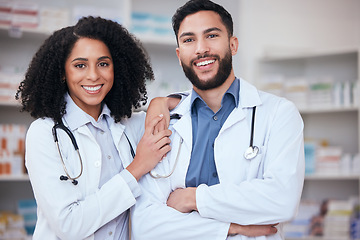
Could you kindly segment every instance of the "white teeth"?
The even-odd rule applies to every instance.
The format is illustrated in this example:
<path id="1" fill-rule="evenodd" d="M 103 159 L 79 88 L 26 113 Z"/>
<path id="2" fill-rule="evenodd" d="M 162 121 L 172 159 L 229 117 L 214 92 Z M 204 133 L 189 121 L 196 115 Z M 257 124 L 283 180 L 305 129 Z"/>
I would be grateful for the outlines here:
<path id="1" fill-rule="evenodd" d="M 99 90 L 102 86 L 103 85 L 99 85 L 94 87 L 83 86 L 84 89 L 88 91 L 95 91 Z"/>
<path id="2" fill-rule="evenodd" d="M 197 66 L 204 66 L 212 63 L 216 61 L 214 60 L 205 60 L 207 61 L 200 62 L 195 65 Z"/>

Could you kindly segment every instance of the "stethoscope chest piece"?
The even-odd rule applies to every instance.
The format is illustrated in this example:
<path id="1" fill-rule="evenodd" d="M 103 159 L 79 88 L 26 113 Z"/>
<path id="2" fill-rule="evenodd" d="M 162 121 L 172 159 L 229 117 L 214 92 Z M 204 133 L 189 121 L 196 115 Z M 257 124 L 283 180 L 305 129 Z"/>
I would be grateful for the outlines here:
<path id="1" fill-rule="evenodd" d="M 257 156 L 258 152 L 259 152 L 259 148 L 256 146 L 251 146 L 247 148 L 244 154 L 244 158 L 248 160 L 250 160 Z"/>

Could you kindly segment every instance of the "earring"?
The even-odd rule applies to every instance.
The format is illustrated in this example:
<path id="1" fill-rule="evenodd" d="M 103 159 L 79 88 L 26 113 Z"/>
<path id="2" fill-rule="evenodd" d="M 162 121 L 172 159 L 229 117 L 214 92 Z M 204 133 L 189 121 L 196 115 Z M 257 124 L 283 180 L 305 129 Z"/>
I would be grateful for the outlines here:
<path id="1" fill-rule="evenodd" d="M 66 81 L 65 75 L 61 80 L 61 83 L 65 83 Z"/>

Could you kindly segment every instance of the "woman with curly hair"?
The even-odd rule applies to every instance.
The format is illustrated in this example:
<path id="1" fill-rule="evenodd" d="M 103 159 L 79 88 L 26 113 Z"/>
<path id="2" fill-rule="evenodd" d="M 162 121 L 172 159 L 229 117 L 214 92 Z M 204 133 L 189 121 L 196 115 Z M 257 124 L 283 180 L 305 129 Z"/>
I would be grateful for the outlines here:
<path id="1" fill-rule="evenodd" d="M 147 98 L 145 84 L 146 79 L 154 79 L 150 63 L 140 44 L 127 30 L 117 23 L 100 18 L 87 17 L 82 19 L 74 26 L 64 28 L 53 33 L 43 44 L 33 58 L 25 76 L 19 87 L 16 98 L 21 99 L 23 111 L 27 111 L 37 119 L 30 125 L 26 138 L 26 165 L 38 208 L 38 217 L 33 239 L 128 239 L 128 209 L 135 204 L 137 198 L 141 193 L 137 181 L 154 167 L 170 149 L 169 142 L 170 130 L 154 131 L 156 124 L 164 120 L 162 115 L 153 114 L 144 129 L 145 113 L 132 113 L 132 109 L 146 103 Z M 152 112 L 159 113 L 164 109 L 170 107 L 171 100 L 164 99 Z M 76 152 L 67 132 L 71 133 L 76 140 L 79 150 Z M 137 146 L 135 158 L 132 151 L 131 145 Z M 58 141 L 58 148 L 54 141 L 55 137 Z"/>

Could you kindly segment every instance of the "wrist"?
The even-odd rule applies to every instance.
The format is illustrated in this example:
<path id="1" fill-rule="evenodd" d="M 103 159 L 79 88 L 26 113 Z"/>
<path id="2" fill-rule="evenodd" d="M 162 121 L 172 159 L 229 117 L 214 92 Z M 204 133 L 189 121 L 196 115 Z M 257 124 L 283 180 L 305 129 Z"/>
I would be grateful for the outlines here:
<path id="1" fill-rule="evenodd" d="M 190 201 L 190 208 L 195 211 L 198 211 L 196 201 L 196 189 L 198 188 L 194 187 L 191 187 L 189 188 L 191 192 L 190 197 L 191 198 Z"/>
<path id="2" fill-rule="evenodd" d="M 146 173 L 143 173 L 142 169 L 141 171 L 141 166 L 136 163 L 138 162 L 134 161 L 133 162 L 125 168 L 133 175 L 137 182 L 138 180 L 139 182 L 139 179 Z M 135 161 L 135 158 L 134 159 Z"/>

